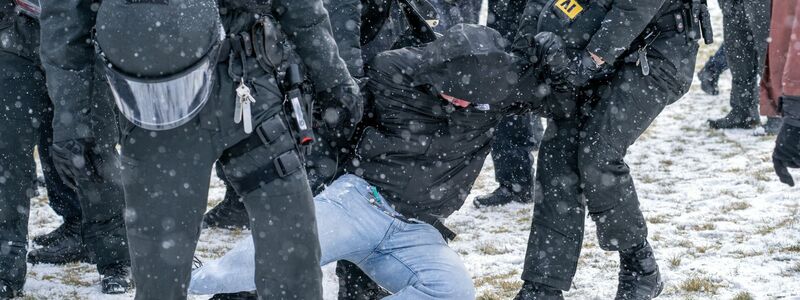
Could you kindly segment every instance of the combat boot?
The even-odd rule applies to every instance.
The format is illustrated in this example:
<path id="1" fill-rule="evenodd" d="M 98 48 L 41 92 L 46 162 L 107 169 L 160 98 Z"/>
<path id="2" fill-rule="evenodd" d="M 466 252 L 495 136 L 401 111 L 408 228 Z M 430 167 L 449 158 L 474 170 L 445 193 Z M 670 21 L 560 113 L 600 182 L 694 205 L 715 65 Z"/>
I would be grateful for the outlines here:
<path id="1" fill-rule="evenodd" d="M 563 300 L 562 291 L 528 281 L 525 281 L 521 289 L 514 299 L 515 300 Z"/>
<path id="2" fill-rule="evenodd" d="M 22 297 L 23 295 L 21 291 L 17 291 L 13 289 L 10 285 L 6 284 L 6 282 L 2 280 L 0 280 L 0 300 L 5 300 L 12 299 L 18 297 Z"/>
<path id="3" fill-rule="evenodd" d="M 33 238 L 33 242 L 38 245 L 45 247 L 45 246 L 49 246 L 58 242 L 62 239 L 67 238 L 76 237 L 80 235 L 81 222 L 79 218 L 78 220 L 65 220 L 59 227 L 52 231 L 46 234 L 40 235 Z"/>
<path id="4" fill-rule="evenodd" d="M 500 206 L 508 204 L 512 202 L 527 203 L 531 202 L 533 200 L 530 193 L 519 192 L 515 192 L 511 189 L 507 187 L 501 186 L 490 194 L 483 196 L 476 197 L 473 203 L 477 209 L 478 208 L 493 206 Z"/>
<path id="5" fill-rule="evenodd" d="M 226 196 L 224 200 L 204 215 L 203 222 L 203 228 L 221 228 L 226 229 L 245 228 L 249 227 L 249 220 L 247 212 L 244 205 L 238 197 L 229 195 L 226 192 Z"/>
<path id="6" fill-rule="evenodd" d="M 34 264 L 44 263 L 49 264 L 64 264 L 76 262 L 80 262 L 93 263 L 93 254 L 84 247 L 82 239 L 79 233 L 65 231 L 66 233 L 62 238 L 47 246 L 33 250 L 28 253 L 27 259 L 29 263 Z"/>
<path id="7" fill-rule="evenodd" d="M 704 68 L 697 74 L 701 84 L 701 90 L 707 94 L 715 96 L 719 94 L 718 82 L 719 80 L 720 74 L 709 70 L 706 68 Z"/>
<path id="8" fill-rule="evenodd" d="M 102 293 L 107 294 L 122 294 L 128 292 L 133 287 L 133 283 L 131 279 L 129 267 L 120 263 L 107 268 L 101 273 L 101 285 Z"/>
<path id="9" fill-rule="evenodd" d="M 741 129 L 752 129 L 756 127 L 760 124 L 760 120 L 757 114 L 752 114 L 741 112 L 731 111 L 729 114 L 722 118 L 718 119 L 712 119 L 708 120 L 709 126 L 714 129 L 732 129 L 736 128 Z"/>
<path id="10" fill-rule="evenodd" d="M 646 241 L 642 246 L 638 246 L 628 250 L 620 251 L 620 268 L 618 288 L 615 300 L 646 300 L 655 298 L 661 293 L 664 287 L 664 282 L 661 275 L 651 247 Z"/>

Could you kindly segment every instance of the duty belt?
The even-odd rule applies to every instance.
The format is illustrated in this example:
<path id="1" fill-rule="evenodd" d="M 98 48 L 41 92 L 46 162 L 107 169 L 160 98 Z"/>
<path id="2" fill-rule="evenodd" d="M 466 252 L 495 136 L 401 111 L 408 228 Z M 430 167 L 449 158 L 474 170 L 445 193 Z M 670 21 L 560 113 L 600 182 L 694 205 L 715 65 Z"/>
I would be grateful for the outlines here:
<path id="1" fill-rule="evenodd" d="M 665 34 L 680 34 L 686 32 L 685 9 L 677 10 L 665 13 L 647 26 L 640 36 L 636 38 L 629 49 L 620 57 L 624 57 L 624 62 L 629 63 L 637 63 L 642 69 L 642 74 L 646 76 L 650 75 L 650 64 L 647 55 L 648 49 L 652 43 Z"/>

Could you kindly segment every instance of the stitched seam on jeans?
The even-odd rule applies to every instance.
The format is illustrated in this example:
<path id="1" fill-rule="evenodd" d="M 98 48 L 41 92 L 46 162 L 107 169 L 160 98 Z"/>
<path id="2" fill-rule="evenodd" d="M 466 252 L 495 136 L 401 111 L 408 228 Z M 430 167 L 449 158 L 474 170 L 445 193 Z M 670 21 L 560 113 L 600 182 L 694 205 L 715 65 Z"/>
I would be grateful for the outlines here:
<path id="1" fill-rule="evenodd" d="M 360 264 L 377 254 L 379 250 L 388 239 L 396 232 L 400 229 L 396 224 L 398 222 L 403 222 L 393 217 L 392 223 L 389 225 L 389 229 L 385 233 L 383 238 L 376 245 L 365 258 L 358 262 L 353 263 Z"/>

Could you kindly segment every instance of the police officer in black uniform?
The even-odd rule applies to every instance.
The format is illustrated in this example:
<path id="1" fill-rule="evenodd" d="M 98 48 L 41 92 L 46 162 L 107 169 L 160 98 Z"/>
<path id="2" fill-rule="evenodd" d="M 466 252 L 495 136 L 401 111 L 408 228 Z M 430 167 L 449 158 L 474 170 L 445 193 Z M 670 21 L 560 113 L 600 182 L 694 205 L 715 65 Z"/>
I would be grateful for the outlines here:
<path id="1" fill-rule="evenodd" d="M 308 144 L 308 122 L 301 124 L 307 112 L 305 97 L 297 85 L 286 86 L 282 83 L 299 77 L 295 67 L 288 77 L 281 61 L 293 58 L 296 65 L 305 67 L 313 81 L 318 107 L 333 138 L 348 138 L 349 129 L 361 117 L 358 89 L 339 56 L 331 35 L 327 13 L 319 0 L 231 1 L 184 1 L 179 4 L 168 1 L 136 1 L 106 0 L 97 6 L 82 0 L 43 0 L 42 35 L 43 46 L 54 45 L 43 53 L 48 71 L 51 92 L 81 91 L 64 85 L 86 75 L 70 68 L 75 61 L 93 61 L 95 48 L 87 41 L 93 25 L 97 29 L 96 40 L 117 105 L 124 118 L 122 141 L 123 177 L 126 199 L 126 219 L 138 299 L 166 299 L 185 298 L 192 261 L 207 200 L 209 176 L 212 165 L 218 158 L 236 192 L 244 198 L 256 247 L 256 284 L 259 296 L 267 299 L 284 298 L 321 299 L 319 251 L 311 194 L 302 165 L 300 144 Z M 89 106 L 78 97 L 55 110 L 77 114 Z M 290 41 L 298 55 L 281 46 Z M 76 28 L 69 35 L 59 28 Z M 284 103 L 284 94 L 297 96 Z"/>
<path id="2" fill-rule="evenodd" d="M 603 250 L 619 252 L 621 263 L 616 299 L 650 299 L 660 294 L 664 284 L 651 248 L 647 241 L 647 229 L 628 167 L 623 160 L 627 150 L 666 106 L 676 101 L 689 90 L 692 79 L 700 33 L 710 40 L 710 28 L 707 11 L 702 1 L 666 0 L 616 0 L 594 1 L 570 0 L 547 1 L 533 0 L 528 3 L 520 31 L 536 25 L 539 31 L 552 31 L 562 35 L 568 48 L 565 55 L 573 61 L 555 80 L 563 80 L 566 84 L 556 89 L 545 106 L 551 118 L 539 153 L 537 181 L 542 190 L 536 193 L 533 221 L 522 279 L 526 282 L 515 299 L 562 299 L 561 291 L 570 289 L 577 265 L 583 238 L 584 222 L 587 212 L 597 226 L 599 245 Z"/>
<path id="3" fill-rule="evenodd" d="M 503 205 L 513 202 L 529 202 L 533 200 L 534 175 L 532 151 L 538 150 L 543 134 L 544 128 L 538 115 L 532 114 L 507 116 L 495 130 L 495 138 L 492 144 L 492 159 L 494 164 L 495 178 L 500 186 L 492 193 L 477 197 L 473 203 L 476 207 Z M 489 16 L 486 24 L 501 33 L 503 37 L 511 41 L 516 33 L 526 4 L 526 0 L 488 0 Z"/>
<path id="4" fill-rule="evenodd" d="M 723 13 L 726 58 L 731 71 L 732 79 L 732 88 L 730 96 L 731 111 L 725 116 L 721 118 L 708 120 L 710 127 L 717 129 L 736 128 L 753 128 L 761 124 L 758 110 L 759 104 L 759 77 L 764 71 L 770 28 L 771 0 L 720 0 L 719 3 Z"/>
<path id="5" fill-rule="evenodd" d="M 128 252 L 122 220 L 122 191 L 118 181 L 115 146 L 117 134 L 116 123 L 104 124 L 105 131 L 98 130 L 93 132 L 110 134 L 88 157 L 94 161 L 107 162 L 106 167 L 91 175 L 91 181 L 62 181 L 52 166 L 58 158 L 58 146 L 50 147 L 53 142 L 53 122 L 52 104 L 45 87 L 45 78 L 39 58 L 39 25 L 35 18 L 39 11 L 35 3 L 28 1 L 2 1 L 2 49 L 0 59 L 3 110 L 1 114 L 4 123 L 1 130 L 0 167 L 6 175 L 0 188 L 0 238 L 2 245 L 0 252 L 0 299 L 12 298 L 21 294 L 26 274 L 27 231 L 30 198 L 33 192 L 32 179 L 36 177 L 32 148 L 38 143 L 40 157 L 44 170 L 51 206 L 64 217 L 64 224 L 52 235 L 53 239 L 39 239 L 47 247 L 32 251 L 27 258 L 29 262 L 62 263 L 80 260 L 94 260 L 102 277 L 101 284 L 103 293 L 122 293 L 128 290 Z M 110 95 L 93 89 L 94 98 L 109 99 Z M 89 115 L 97 117 L 101 110 L 96 110 Z M 85 250 L 97 253 L 87 257 Z"/>

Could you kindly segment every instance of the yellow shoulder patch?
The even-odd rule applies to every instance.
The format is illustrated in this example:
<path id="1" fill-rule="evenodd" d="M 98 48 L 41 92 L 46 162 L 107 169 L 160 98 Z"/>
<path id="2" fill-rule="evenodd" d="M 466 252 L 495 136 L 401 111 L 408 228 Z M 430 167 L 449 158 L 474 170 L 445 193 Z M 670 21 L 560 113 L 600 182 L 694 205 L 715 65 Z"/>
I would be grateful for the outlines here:
<path id="1" fill-rule="evenodd" d="M 572 20 L 574 20 L 578 14 L 582 12 L 584 8 L 575 0 L 557 0 L 556 5 L 564 14 Z"/>

